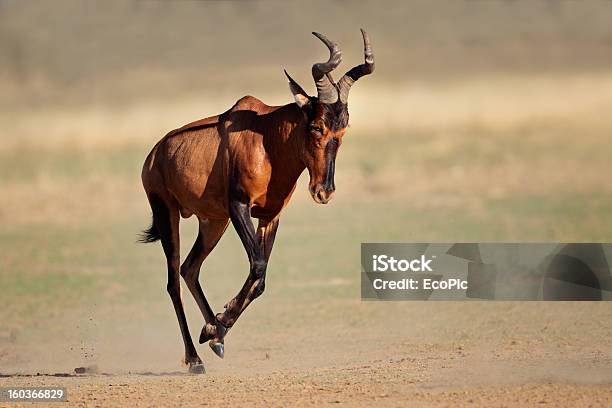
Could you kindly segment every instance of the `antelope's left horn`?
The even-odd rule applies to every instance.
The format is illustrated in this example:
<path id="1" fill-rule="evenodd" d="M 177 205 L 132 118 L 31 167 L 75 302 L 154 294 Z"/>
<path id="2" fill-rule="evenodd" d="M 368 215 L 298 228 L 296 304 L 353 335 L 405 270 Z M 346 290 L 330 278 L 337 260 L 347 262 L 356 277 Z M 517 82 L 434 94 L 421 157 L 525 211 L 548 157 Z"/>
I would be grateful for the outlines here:
<path id="1" fill-rule="evenodd" d="M 355 67 L 350 70 L 342 77 L 338 83 L 338 88 L 340 101 L 346 104 L 348 100 L 348 95 L 351 87 L 360 77 L 373 73 L 375 68 L 374 57 L 369 37 L 365 30 L 361 28 L 364 44 L 364 50 L 365 62 L 362 64 Z"/>
<path id="2" fill-rule="evenodd" d="M 331 41 L 326 37 L 319 33 L 313 32 L 312 34 L 318 38 L 326 45 L 330 52 L 330 56 L 327 62 L 315 63 L 312 67 L 312 74 L 317 88 L 319 100 L 323 103 L 335 103 L 338 99 L 338 92 L 329 75 L 329 73 L 337 67 L 341 62 L 341 52 L 337 44 Z"/>

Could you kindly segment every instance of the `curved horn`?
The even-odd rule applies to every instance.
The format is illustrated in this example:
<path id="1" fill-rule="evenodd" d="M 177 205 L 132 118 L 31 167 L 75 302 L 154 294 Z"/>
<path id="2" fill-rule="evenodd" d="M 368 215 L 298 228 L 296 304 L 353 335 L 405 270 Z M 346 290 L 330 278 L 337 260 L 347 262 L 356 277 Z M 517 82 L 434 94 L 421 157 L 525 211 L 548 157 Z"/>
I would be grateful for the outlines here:
<path id="1" fill-rule="evenodd" d="M 361 30 L 364 43 L 364 50 L 365 60 L 364 64 L 358 65 L 350 70 L 342 77 L 338 83 L 338 88 L 340 101 L 346 104 L 348 100 L 348 95 L 351 87 L 357 80 L 363 76 L 371 74 L 374 70 L 375 66 L 371 43 L 368 35 L 363 28 Z"/>
<path id="2" fill-rule="evenodd" d="M 321 40 L 328 48 L 330 52 L 330 56 L 328 62 L 315 63 L 312 67 L 312 73 L 318 93 L 319 100 L 324 103 L 335 103 L 338 99 L 338 93 L 328 74 L 337 67 L 341 62 L 341 52 L 337 44 L 331 41 L 326 37 L 319 33 L 313 32 L 311 33 Z"/>

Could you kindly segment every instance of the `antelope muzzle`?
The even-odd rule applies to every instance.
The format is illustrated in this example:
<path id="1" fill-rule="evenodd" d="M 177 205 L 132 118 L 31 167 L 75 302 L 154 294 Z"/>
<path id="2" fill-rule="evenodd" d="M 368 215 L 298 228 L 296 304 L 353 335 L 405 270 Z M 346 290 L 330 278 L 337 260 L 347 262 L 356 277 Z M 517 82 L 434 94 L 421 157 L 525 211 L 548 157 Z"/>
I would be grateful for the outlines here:
<path id="1" fill-rule="evenodd" d="M 330 188 L 326 188 L 325 186 L 319 184 L 315 186 L 315 187 L 311 189 L 311 195 L 314 201 L 319 204 L 326 204 L 333 198 L 335 191 L 334 187 Z"/>

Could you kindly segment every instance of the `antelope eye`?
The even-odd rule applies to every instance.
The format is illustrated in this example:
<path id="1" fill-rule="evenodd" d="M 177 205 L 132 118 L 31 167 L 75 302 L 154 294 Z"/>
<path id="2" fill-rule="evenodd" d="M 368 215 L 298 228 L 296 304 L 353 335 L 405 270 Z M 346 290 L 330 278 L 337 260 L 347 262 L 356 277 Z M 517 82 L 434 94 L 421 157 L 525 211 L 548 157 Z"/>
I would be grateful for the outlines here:
<path id="1" fill-rule="evenodd" d="M 314 125 L 310 127 L 311 132 L 313 132 L 322 135 L 323 131 L 324 130 L 320 127 L 316 125 Z"/>

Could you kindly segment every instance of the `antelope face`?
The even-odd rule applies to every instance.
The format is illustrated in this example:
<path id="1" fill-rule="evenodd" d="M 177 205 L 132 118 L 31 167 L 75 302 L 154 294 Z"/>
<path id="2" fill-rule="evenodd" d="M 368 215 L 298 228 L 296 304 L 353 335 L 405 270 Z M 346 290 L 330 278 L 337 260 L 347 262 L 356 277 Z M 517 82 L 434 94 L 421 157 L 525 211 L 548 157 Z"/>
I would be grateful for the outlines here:
<path id="1" fill-rule="evenodd" d="M 329 50 L 330 54 L 328 61 L 314 64 L 312 68 L 312 73 L 317 89 L 317 97 L 311 97 L 284 71 L 289 81 L 289 86 L 297 105 L 302 111 L 306 119 L 306 128 L 302 154 L 302 159 L 310 174 L 309 191 L 314 201 L 320 204 L 327 204 L 331 199 L 335 190 L 334 177 L 336 156 L 348 123 L 348 116 L 347 103 L 350 88 L 360 77 L 371 74 L 374 70 L 374 58 L 369 37 L 362 28 L 365 62 L 351 69 L 336 83 L 330 74 L 341 62 L 341 52 L 338 45 L 319 33 L 312 33 L 324 43 Z"/>
<path id="2" fill-rule="evenodd" d="M 346 129 L 348 118 L 348 113 L 344 104 L 337 103 L 333 105 L 318 103 L 314 104 L 314 114 L 308 125 L 307 134 L 304 141 L 303 160 L 308 170 L 310 176 L 309 191 L 314 201 L 319 204 L 327 204 L 331 199 L 335 191 L 334 177 L 336 156 Z"/>

